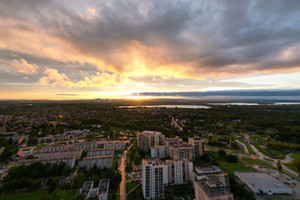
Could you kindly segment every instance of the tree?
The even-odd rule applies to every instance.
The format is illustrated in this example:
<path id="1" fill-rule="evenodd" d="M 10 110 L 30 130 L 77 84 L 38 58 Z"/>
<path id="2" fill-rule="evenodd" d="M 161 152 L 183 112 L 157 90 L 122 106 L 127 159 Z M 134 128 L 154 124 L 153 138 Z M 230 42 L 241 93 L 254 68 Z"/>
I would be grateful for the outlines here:
<path id="1" fill-rule="evenodd" d="M 218 152 L 219 156 L 223 157 L 226 156 L 226 151 L 222 149 L 219 149 Z"/>
<path id="2" fill-rule="evenodd" d="M 280 172 L 282 169 L 281 161 L 279 159 L 277 162 L 277 168 Z"/>
<path id="3" fill-rule="evenodd" d="M 75 188 L 80 188 L 82 186 L 85 179 L 85 175 L 82 173 L 78 173 L 74 178 L 72 187 Z"/>
<path id="4" fill-rule="evenodd" d="M 227 154 L 225 158 L 227 162 L 238 162 L 238 157 L 232 154 L 228 154 L 228 156 Z"/>
<path id="5" fill-rule="evenodd" d="M 52 193 L 57 187 L 59 183 L 59 178 L 57 177 L 50 177 L 48 180 L 47 185 L 50 187 L 48 189 L 49 193 Z"/>

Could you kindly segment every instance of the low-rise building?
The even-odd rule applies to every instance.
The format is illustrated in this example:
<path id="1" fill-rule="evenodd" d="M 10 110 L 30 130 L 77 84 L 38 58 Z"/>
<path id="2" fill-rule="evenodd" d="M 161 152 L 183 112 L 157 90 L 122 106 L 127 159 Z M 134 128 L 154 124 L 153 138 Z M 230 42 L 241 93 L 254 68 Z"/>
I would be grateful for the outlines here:
<path id="1" fill-rule="evenodd" d="M 195 189 L 195 199 L 198 200 L 233 200 L 233 194 L 229 191 L 227 187 L 225 187 L 219 179 L 215 176 L 207 176 L 207 178 L 199 181 L 195 181 L 194 187 Z"/>
<path id="2" fill-rule="evenodd" d="M 66 163 L 70 168 L 73 168 L 75 166 L 75 162 L 76 158 L 75 156 L 72 156 L 68 157 L 54 158 L 50 158 L 34 159 L 29 159 L 21 160 L 17 163 L 26 165 L 29 164 L 36 162 L 40 162 L 44 164 L 50 163 L 53 164 L 55 163 L 60 164 L 58 163 L 62 162 Z"/>
<path id="3" fill-rule="evenodd" d="M 214 166 L 210 166 L 212 167 L 195 167 L 194 172 L 194 180 L 197 181 L 203 180 L 207 178 L 207 176 L 214 176 L 218 178 L 226 188 L 227 187 L 229 186 L 229 180 L 228 173 L 225 172 L 218 167 Z"/>
<path id="4" fill-rule="evenodd" d="M 85 197 L 85 199 L 94 198 L 98 197 L 96 198 L 99 200 L 107 200 L 108 198 L 109 185 L 110 181 L 109 179 L 103 179 L 99 181 L 99 186 L 94 188 L 94 181 L 85 181 L 81 189 L 80 190 L 80 194 L 84 195 Z"/>
<path id="5" fill-rule="evenodd" d="M 258 194 L 266 194 L 270 195 L 277 194 L 284 194 L 282 193 L 288 194 L 292 194 L 293 190 L 283 184 L 278 180 L 267 174 L 263 172 L 249 171 L 239 171 L 241 172 L 236 171 L 237 172 L 234 172 L 235 176 L 251 190 L 255 193 Z"/>
<path id="6" fill-rule="evenodd" d="M 109 155 L 111 156 L 105 156 L 87 157 L 83 158 L 81 162 L 81 166 L 87 167 L 85 168 L 89 170 L 95 166 L 98 168 L 102 169 L 106 168 L 107 169 L 111 167 L 112 166 L 113 156 Z"/>

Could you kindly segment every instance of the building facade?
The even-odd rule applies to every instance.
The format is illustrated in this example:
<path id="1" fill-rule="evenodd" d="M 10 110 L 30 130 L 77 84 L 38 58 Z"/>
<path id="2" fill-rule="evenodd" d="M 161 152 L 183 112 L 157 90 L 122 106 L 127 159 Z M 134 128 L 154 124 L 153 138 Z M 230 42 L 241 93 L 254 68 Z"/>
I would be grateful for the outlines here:
<path id="1" fill-rule="evenodd" d="M 155 158 L 153 159 L 144 159 L 142 162 L 142 183 L 143 195 L 145 199 L 163 199 L 164 197 L 164 184 L 168 182 L 168 169 L 166 164 L 161 161 L 160 160 L 160 159 Z"/>
<path id="2" fill-rule="evenodd" d="M 92 149 L 87 152 L 87 157 L 91 157 L 102 156 L 114 155 L 114 149 L 112 148 L 105 148 L 103 149 Z"/>
<path id="3" fill-rule="evenodd" d="M 41 159 L 51 158 L 62 157 L 75 156 L 76 159 L 80 159 L 82 154 L 82 150 L 80 149 L 71 149 L 69 150 L 60 151 L 48 152 L 50 151 L 46 152 L 38 152 L 34 154 L 35 157 Z"/>
<path id="4" fill-rule="evenodd" d="M 143 159 L 142 164 L 142 182 L 143 194 L 145 199 L 160 199 L 164 198 L 164 185 L 177 185 L 189 183 L 193 181 L 193 175 L 192 171 L 193 167 L 193 163 L 187 159 L 179 160 L 169 160 L 163 161 L 158 158 L 151 158 L 147 159 Z"/>
<path id="5" fill-rule="evenodd" d="M 54 158 L 48 158 L 36 159 L 20 160 L 19 163 L 22 164 L 26 165 L 29 164 L 36 162 L 40 162 L 44 164 L 50 163 L 53 164 L 55 163 L 60 164 L 58 163 L 62 162 L 66 163 L 70 168 L 73 168 L 75 166 L 75 162 L 76 158 L 75 156 L 69 156 L 71 157 Z"/>
<path id="6" fill-rule="evenodd" d="M 95 166 L 96 166 L 96 168 L 104 169 L 104 168 L 108 169 L 112 166 L 113 156 L 109 155 L 111 156 L 105 156 L 87 157 L 83 158 L 81 162 L 81 166 L 86 167 L 87 171 Z"/>
<path id="7" fill-rule="evenodd" d="M 157 157 L 158 158 L 162 158 L 160 159 L 167 158 L 169 155 L 169 146 L 161 145 L 162 146 L 157 146 L 151 147 L 151 157 L 153 158 Z"/>

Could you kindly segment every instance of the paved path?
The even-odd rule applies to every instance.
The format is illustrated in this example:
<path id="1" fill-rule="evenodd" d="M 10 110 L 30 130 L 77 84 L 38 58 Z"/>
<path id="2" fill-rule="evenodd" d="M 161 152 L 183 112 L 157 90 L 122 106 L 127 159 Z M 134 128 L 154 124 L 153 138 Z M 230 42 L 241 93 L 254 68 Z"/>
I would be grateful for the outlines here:
<path id="1" fill-rule="evenodd" d="M 245 153 L 249 154 L 249 151 L 246 145 L 238 140 L 236 138 L 236 142 L 237 142 L 241 145 L 242 145 L 245 152 Z"/>

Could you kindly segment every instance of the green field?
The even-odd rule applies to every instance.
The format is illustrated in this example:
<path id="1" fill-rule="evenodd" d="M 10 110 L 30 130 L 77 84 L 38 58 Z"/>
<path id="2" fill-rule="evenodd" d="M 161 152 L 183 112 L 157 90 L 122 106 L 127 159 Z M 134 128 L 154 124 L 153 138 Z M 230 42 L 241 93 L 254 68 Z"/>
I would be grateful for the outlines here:
<path id="1" fill-rule="evenodd" d="M 2 195 L 0 196 L 0 200 L 40 200 L 43 195 L 48 194 L 47 190 L 39 190 L 37 191 L 25 192 L 17 193 Z M 74 199 L 77 192 L 77 190 L 72 190 L 74 191 L 61 191 L 58 199 L 63 200 L 72 200 Z M 47 195 L 50 197 L 53 195 Z"/>
<path id="2" fill-rule="evenodd" d="M 231 163 L 223 161 L 219 161 L 221 162 L 218 162 L 221 169 L 222 168 L 225 172 L 230 173 L 232 173 L 233 175 L 234 171 L 256 171 L 256 170 L 250 167 L 246 167 L 242 162 L 235 163 Z"/>
<path id="3" fill-rule="evenodd" d="M 300 154 L 295 154 L 291 155 L 292 158 L 296 159 L 300 159 Z"/>

